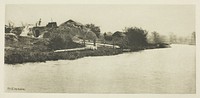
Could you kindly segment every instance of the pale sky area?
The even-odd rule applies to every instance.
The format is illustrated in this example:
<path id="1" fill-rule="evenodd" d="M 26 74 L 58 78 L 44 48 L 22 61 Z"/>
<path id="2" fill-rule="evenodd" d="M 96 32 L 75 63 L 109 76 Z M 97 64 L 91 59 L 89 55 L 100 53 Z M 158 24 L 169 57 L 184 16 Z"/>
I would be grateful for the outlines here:
<path id="1" fill-rule="evenodd" d="M 7 25 L 9 20 L 15 23 L 15 26 L 21 26 L 21 23 L 35 24 L 41 17 L 42 21 L 42 25 L 46 25 L 52 19 L 59 24 L 58 25 L 70 19 L 74 20 L 83 24 L 92 23 L 100 27 L 102 33 L 106 32 L 110 32 L 121 31 L 126 27 L 141 27 L 149 32 L 156 31 L 164 35 L 168 35 L 172 32 L 180 36 L 187 36 L 191 34 L 191 33 L 195 31 L 195 5 L 6 5 L 6 17 L 5 21 Z"/>

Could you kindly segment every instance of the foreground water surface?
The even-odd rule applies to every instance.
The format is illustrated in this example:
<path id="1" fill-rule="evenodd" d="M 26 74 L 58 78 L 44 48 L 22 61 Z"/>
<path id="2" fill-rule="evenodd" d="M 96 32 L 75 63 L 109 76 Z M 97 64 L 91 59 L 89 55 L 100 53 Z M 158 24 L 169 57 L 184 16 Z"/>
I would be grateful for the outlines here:
<path id="1" fill-rule="evenodd" d="M 5 92 L 17 92 L 40 93 L 101 93 L 156 93 L 160 94 L 163 93 L 167 94 L 174 93 L 178 94 L 181 93 L 185 94 L 188 93 L 195 93 L 196 89 L 196 78 L 195 55 L 195 46 L 189 45 L 172 45 L 172 48 L 154 49 L 137 52 L 127 53 L 121 54 L 119 55 L 109 56 L 87 57 L 75 60 L 70 60 L 48 61 L 45 63 L 30 63 L 13 65 L 9 65 L 5 64 Z"/>

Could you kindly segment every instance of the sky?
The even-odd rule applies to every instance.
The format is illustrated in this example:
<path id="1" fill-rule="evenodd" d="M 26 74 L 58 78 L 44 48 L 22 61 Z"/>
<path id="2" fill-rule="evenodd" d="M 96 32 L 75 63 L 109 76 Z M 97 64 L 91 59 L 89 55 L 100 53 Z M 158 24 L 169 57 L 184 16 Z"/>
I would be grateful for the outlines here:
<path id="1" fill-rule="evenodd" d="M 6 5 L 5 23 L 8 24 L 9 21 L 12 21 L 17 26 L 21 26 L 21 23 L 35 24 L 41 17 L 42 25 L 45 25 L 52 20 L 58 23 L 58 25 L 70 19 L 74 20 L 83 24 L 92 23 L 100 27 L 102 33 L 106 32 L 110 32 L 121 31 L 126 27 L 140 27 L 150 32 L 156 31 L 161 34 L 166 35 L 173 33 L 179 36 L 187 36 L 191 34 L 191 33 L 195 31 L 195 6 L 193 5 L 149 5 L 104 5 L 48 5 L 35 5 L 20 4 L 16 5 Z"/>

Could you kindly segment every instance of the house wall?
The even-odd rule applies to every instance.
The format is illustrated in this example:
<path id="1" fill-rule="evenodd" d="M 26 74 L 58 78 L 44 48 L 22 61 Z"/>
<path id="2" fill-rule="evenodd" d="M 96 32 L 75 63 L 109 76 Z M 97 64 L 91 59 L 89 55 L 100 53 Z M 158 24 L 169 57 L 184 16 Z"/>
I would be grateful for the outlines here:
<path id="1" fill-rule="evenodd" d="M 33 27 L 32 31 L 33 33 L 34 38 L 35 37 L 39 37 L 41 34 L 42 36 L 42 34 L 45 30 L 46 27 Z"/>

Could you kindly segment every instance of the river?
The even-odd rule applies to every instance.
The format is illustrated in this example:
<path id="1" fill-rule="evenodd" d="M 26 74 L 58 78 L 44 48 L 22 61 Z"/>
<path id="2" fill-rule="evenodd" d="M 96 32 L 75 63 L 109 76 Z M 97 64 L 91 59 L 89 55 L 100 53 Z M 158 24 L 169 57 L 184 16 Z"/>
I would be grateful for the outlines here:
<path id="1" fill-rule="evenodd" d="M 6 92 L 15 92 L 42 93 L 125 93 L 136 94 L 145 93 L 168 94 L 192 94 L 196 92 L 196 79 L 195 50 L 195 46 L 191 45 L 171 45 L 173 48 L 151 49 L 138 52 L 125 53 L 117 55 L 112 56 L 108 56 L 86 57 L 75 60 L 66 60 L 50 61 L 39 63 L 29 63 L 13 65 L 8 65 L 6 63 L 4 67 L 5 71 L 5 75 L 4 84 Z"/>

